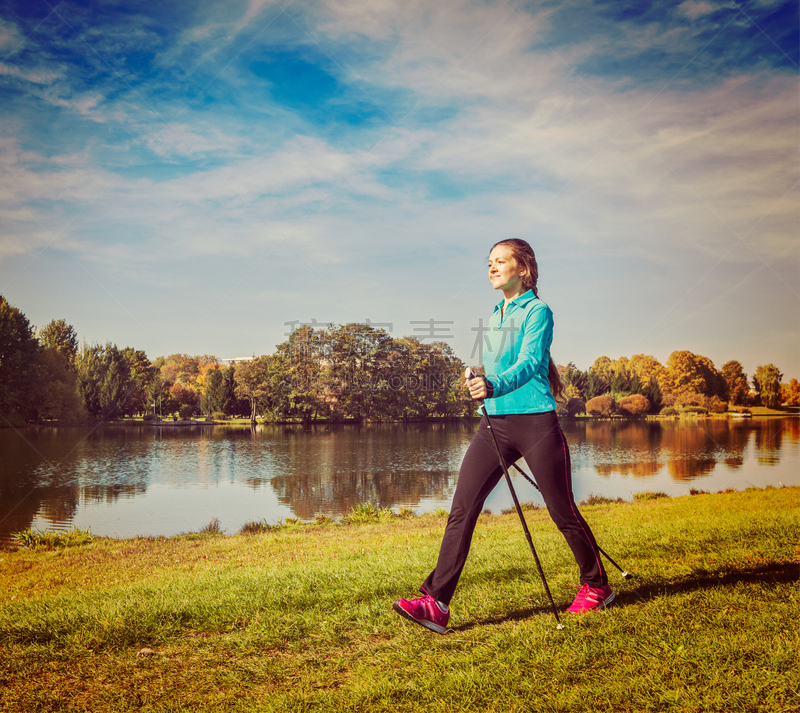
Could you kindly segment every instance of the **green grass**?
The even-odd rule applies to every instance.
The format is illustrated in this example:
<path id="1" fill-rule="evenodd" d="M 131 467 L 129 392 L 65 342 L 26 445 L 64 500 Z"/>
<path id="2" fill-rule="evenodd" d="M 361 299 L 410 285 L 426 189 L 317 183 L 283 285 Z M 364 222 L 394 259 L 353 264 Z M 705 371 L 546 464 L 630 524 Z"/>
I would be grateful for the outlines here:
<path id="1" fill-rule="evenodd" d="M 481 515 L 468 562 L 453 603 L 452 634 L 438 637 L 391 612 L 392 599 L 414 591 L 434 564 L 445 521 L 440 515 L 389 517 L 378 508 L 360 508 L 365 524 L 300 523 L 249 535 L 199 534 L 193 537 L 93 540 L 79 547 L 0 552 L 0 710 L 37 711 L 791 711 L 798 709 L 798 501 L 798 487 L 583 505 L 601 546 L 636 577 L 625 582 L 608 568 L 619 602 L 605 611 L 579 616 L 561 615 L 567 628 L 558 632 L 516 515 Z M 544 510 L 529 510 L 525 515 L 556 602 L 562 610 L 571 602 L 578 576 L 572 556 Z"/>

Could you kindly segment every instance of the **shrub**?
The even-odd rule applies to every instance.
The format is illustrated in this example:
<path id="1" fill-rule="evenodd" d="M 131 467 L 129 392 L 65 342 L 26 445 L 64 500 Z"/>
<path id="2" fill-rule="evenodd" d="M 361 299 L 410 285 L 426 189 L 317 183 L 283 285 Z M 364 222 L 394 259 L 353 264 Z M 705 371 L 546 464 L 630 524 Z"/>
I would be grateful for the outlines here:
<path id="1" fill-rule="evenodd" d="M 240 534 L 246 534 L 251 535 L 269 532 L 275 529 L 279 529 L 280 525 L 274 526 L 267 523 L 265 519 L 260 521 L 250 521 L 245 523 L 240 530 Z"/>
<path id="2" fill-rule="evenodd" d="M 565 407 L 565 412 L 568 417 L 573 417 L 586 412 L 586 404 L 583 399 L 575 397 L 576 398 L 570 398 Z"/>
<path id="3" fill-rule="evenodd" d="M 593 416 L 611 416 L 615 411 L 616 403 L 611 395 L 603 395 L 602 396 L 598 396 L 586 402 L 585 407 L 587 413 Z"/>
<path id="4" fill-rule="evenodd" d="M 649 500 L 654 499 L 665 498 L 669 497 L 666 493 L 660 492 L 655 492 L 643 491 L 645 492 L 635 493 L 633 495 L 634 500 Z"/>
<path id="5" fill-rule="evenodd" d="M 190 420 L 194 413 L 194 407 L 186 404 L 180 407 L 179 412 L 179 418 L 182 420 Z"/>
<path id="6" fill-rule="evenodd" d="M 665 416 L 677 416 L 679 413 L 675 407 L 671 406 L 668 406 L 661 409 L 660 415 Z"/>
<path id="7" fill-rule="evenodd" d="M 34 549 L 40 548 L 48 550 L 84 545 L 92 542 L 93 537 L 89 528 L 83 530 L 75 528 L 66 532 L 62 531 L 42 532 L 38 530 L 30 529 L 11 535 L 19 546 Z"/>
<path id="8" fill-rule="evenodd" d="M 722 401 L 718 396 L 714 396 L 712 397 L 707 397 L 706 406 L 710 412 L 715 413 L 723 413 L 727 412 L 728 408 L 727 402 Z"/>
<path id="9" fill-rule="evenodd" d="M 633 394 L 619 400 L 618 405 L 620 412 L 626 415 L 636 417 L 644 415 L 648 413 L 651 407 L 650 402 L 646 397 L 640 394 Z"/>
<path id="10" fill-rule="evenodd" d="M 227 416 L 224 412 L 216 411 L 218 412 L 213 412 L 211 415 L 212 420 L 217 421 L 222 421 L 227 420 Z"/>
<path id="11" fill-rule="evenodd" d="M 613 499 L 601 495 L 590 493 L 588 498 L 580 503 L 581 506 L 597 505 L 601 504 L 618 503 L 625 503 L 624 499 L 620 497 Z"/>
<path id="12" fill-rule="evenodd" d="M 148 422 L 154 420 L 154 415 L 150 413 L 148 413 L 143 416 L 143 421 Z"/>
<path id="13" fill-rule="evenodd" d="M 358 503 L 341 520 L 346 524 L 364 524 L 389 519 L 393 514 L 391 510 L 372 503 Z"/>
<path id="14" fill-rule="evenodd" d="M 218 535 L 223 534 L 224 530 L 222 529 L 220 520 L 214 516 L 209 522 L 209 523 L 200 530 L 200 534 L 205 534 Z"/>

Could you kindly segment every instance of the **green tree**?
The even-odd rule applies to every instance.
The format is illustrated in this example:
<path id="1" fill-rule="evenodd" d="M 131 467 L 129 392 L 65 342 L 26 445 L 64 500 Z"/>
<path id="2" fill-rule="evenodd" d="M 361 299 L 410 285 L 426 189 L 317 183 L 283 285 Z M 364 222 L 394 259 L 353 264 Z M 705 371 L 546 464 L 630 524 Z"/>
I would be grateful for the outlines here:
<path id="1" fill-rule="evenodd" d="M 134 349 L 130 347 L 126 347 L 119 352 L 124 365 L 124 369 L 127 373 L 126 392 L 123 407 L 126 412 L 138 414 L 148 411 L 148 388 L 153 379 L 155 372 L 155 368 L 146 355 L 144 351 Z"/>
<path id="2" fill-rule="evenodd" d="M 35 406 L 37 419 L 50 419 L 69 424 L 80 424 L 86 420 L 87 415 L 81 395 L 78 388 L 78 379 L 72 364 L 65 353 L 54 348 L 41 348 L 36 358 L 36 367 L 39 377 L 37 381 L 33 399 Z"/>
<path id="3" fill-rule="evenodd" d="M 772 364 L 768 364 L 763 366 L 758 366 L 753 379 L 753 383 L 763 406 L 770 408 L 774 408 L 780 404 L 781 394 L 781 383 L 782 375 L 778 368 Z"/>
<path id="4" fill-rule="evenodd" d="M 75 361 L 78 351 L 78 341 L 77 334 L 72 326 L 66 323 L 64 319 L 52 320 L 44 327 L 38 331 L 37 335 L 40 345 L 44 348 L 54 349 L 56 351 L 65 355 L 70 364 Z"/>
<path id="5" fill-rule="evenodd" d="M 222 370 L 217 368 L 210 371 L 206 378 L 206 390 L 202 402 L 202 406 L 204 413 L 209 414 L 216 412 L 224 412 L 224 408 L 226 400 L 226 386 Z"/>
<path id="6" fill-rule="evenodd" d="M 31 398 L 37 382 L 36 359 L 40 347 L 28 320 L 20 310 L 10 305 L 4 297 L 0 294 L 0 414 L 7 423 L 22 423 L 35 415 L 35 404 L 31 403 Z"/>
<path id="7" fill-rule="evenodd" d="M 728 397 L 731 403 L 738 405 L 744 404 L 749 393 L 749 386 L 746 375 L 740 362 L 732 360 L 724 364 L 721 371 L 722 376 L 725 381 Z"/>
<path id="8" fill-rule="evenodd" d="M 147 399 L 146 403 L 148 411 L 153 408 L 153 414 L 159 413 L 162 404 L 163 394 L 163 384 L 158 358 L 154 364 L 154 372 L 153 377 L 147 389 Z M 163 357 L 159 359 L 163 360 Z"/>
<path id="9" fill-rule="evenodd" d="M 657 413 L 661 410 L 663 402 L 663 393 L 656 377 L 651 377 L 646 385 L 642 389 L 640 393 L 647 398 L 651 406 L 651 413 Z"/>
<path id="10" fill-rule="evenodd" d="M 576 398 L 583 399 L 585 396 L 585 392 L 587 384 L 587 373 L 579 370 L 573 362 L 569 362 L 565 367 L 560 366 L 558 367 L 564 387 L 566 396 L 570 398 Z"/>
<path id="11" fill-rule="evenodd" d="M 276 352 L 285 369 L 287 406 L 288 416 L 298 417 L 305 423 L 318 417 L 327 415 L 330 406 L 323 396 L 324 386 L 322 377 L 323 367 L 324 332 L 304 325 L 294 330 L 287 341 L 278 346 Z"/>
<path id="12" fill-rule="evenodd" d="M 584 390 L 585 399 L 590 400 L 602 395 L 610 392 L 610 384 L 607 383 L 601 374 L 595 372 L 590 369 L 587 374 L 586 383 Z"/>

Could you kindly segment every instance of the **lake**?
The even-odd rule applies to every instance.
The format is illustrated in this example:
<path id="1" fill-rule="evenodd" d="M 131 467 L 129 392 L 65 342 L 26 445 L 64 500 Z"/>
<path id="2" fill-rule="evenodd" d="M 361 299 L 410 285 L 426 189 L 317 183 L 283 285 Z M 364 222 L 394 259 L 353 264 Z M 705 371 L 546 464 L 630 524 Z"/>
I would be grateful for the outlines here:
<path id="1" fill-rule="evenodd" d="M 88 528 L 97 536 L 121 537 L 170 535 L 199 530 L 217 517 L 224 531 L 233 535 L 247 522 L 264 520 L 272 524 L 289 517 L 311 520 L 319 513 L 336 519 L 360 502 L 371 502 L 387 508 L 411 507 L 419 514 L 441 508 L 449 509 L 461 459 L 478 424 L 475 420 L 436 423 L 245 427 L 233 426 L 160 427 L 148 425 L 103 425 L 95 428 L 45 427 L 0 430 L 0 542 L 7 542 L 10 534 L 31 527 L 41 530 Z M 578 502 L 593 494 L 630 500 L 635 492 L 660 491 L 672 495 L 688 494 L 692 489 L 709 491 L 800 484 L 800 418 L 647 420 L 643 421 L 567 420 L 561 422 L 572 453 L 574 491 Z M 503 480 L 485 504 L 496 513 L 514 506 Z M 520 501 L 542 502 L 540 495 L 519 475 L 513 479 Z"/>

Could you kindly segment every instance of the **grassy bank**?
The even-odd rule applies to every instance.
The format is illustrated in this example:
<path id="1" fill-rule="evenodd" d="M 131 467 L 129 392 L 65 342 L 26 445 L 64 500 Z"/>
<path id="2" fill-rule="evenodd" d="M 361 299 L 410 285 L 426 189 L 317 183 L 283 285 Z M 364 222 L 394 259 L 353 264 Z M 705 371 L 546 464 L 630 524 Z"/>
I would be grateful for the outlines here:
<path id="1" fill-rule="evenodd" d="M 445 520 L 440 516 L 401 518 L 364 525 L 323 524 L 282 528 L 257 535 L 193 535 L 168 539 L 102 540 L 51 550 L 0 552 L 0 709 L 11 711 L 302 711 L 487 711 L 798 710 L 798 694 L 798 488 L 784 488 L 590 505 L 583 509 L 602 546 L 636 577 L 626 582 L 608 568 L 619 602 L 604 612 L 563 617 L 567 629 L 558 632 L 516 515 L 482 515 L 468 563 L 453 605 L 452 634 L 438 637 L 392 613 L 391 600 L 413 590 L 434 564 Z M 562 610 L 572 600 L 577 573 L 567 548 L 544 511 L 529 511 L 526 516 L 554 596 Z"/>

